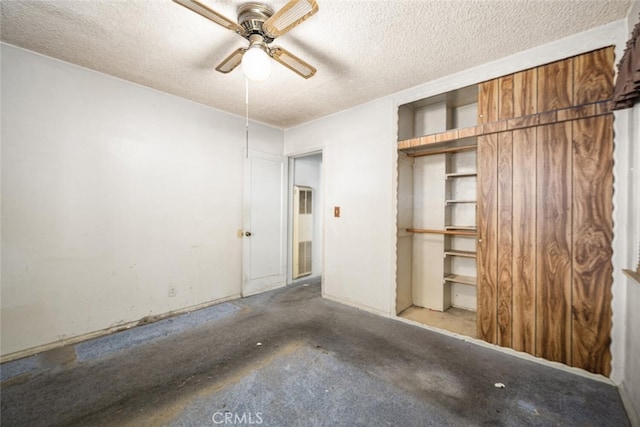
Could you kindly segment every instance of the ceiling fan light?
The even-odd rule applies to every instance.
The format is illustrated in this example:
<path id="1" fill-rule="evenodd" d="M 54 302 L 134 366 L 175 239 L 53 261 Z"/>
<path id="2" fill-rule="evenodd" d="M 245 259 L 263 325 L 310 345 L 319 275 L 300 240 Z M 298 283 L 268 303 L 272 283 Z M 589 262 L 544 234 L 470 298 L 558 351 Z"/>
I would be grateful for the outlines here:
<path id="1" fill-rule="evenodd" d="M 271 73 L 271 59 L 262 47 L 258 45 L 256 45 L 249 48 L 244 54 L 242 60 L 242 67 L 244 75 L 251 81 L 258 82 L 263 82 L 267 80 Z"/>

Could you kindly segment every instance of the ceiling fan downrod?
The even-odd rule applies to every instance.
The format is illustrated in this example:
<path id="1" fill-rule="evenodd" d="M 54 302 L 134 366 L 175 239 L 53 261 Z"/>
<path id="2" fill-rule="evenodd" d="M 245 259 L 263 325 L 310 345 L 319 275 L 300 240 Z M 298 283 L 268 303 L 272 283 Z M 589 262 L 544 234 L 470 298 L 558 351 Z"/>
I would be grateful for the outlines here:
<path id="1" fill-rule="evenodd" d="M 253 35 L 260 35 L 264 44 L 271 43 L 274 39 L 266 34 L 263 29 L 264 22 L 272 16 L 274 12 L 267 6 L 255 3 L 249 3 L 241 6 L 238 10 L 238 23 L 243 29 L 242 36 L 251 41 Z"/>

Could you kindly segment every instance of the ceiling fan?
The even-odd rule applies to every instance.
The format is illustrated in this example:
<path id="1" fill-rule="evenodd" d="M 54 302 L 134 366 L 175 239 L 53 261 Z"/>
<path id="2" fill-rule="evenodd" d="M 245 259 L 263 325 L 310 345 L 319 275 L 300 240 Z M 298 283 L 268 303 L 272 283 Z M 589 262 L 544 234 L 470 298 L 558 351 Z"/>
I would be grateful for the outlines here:
<path id="1" fill-rule="evenodd" d="M 248 3 L 239 7 L 238 12 L 237 23 L 229 19 L 197 0 L 172 0 L 175 2 L 228 29 L 237 33 L 249 41 L 249 47 L 235 50 L 217 66 L 216 70 L 222 73 L 229 73 L 242 63 L 243 70 L 250 80 L 259 81 L 267 80 L 270 69 L 270 57 L 307 80 L 317 72 L 315 68 L 301 59 L 280 47 L 270 45 L 276 38 L 288 32 L 318 11 L 318 6 L 315 0 L 291 0 L 275 13 L 267 6 L 257 3 Z M 251 67 L 249 63 L 258 63 L 258 67 Z"/>

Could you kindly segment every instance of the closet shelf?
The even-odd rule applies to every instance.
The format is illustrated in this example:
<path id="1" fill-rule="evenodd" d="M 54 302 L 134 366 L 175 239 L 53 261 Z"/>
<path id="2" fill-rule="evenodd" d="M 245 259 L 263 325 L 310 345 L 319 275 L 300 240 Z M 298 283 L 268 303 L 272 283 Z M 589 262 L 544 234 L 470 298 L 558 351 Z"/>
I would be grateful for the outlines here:
<path id="1" fill-rule="evenodd" d="M 460 275 L 456 274 L 449 274 L 444 277 L 445 282 L 449 282 L 462 284 L 472 286 L 476 286 L 476 277 Z"/>
<path id="2" fill-rule="evenodd" d="M 478 254 L 474 251 L 469 251 L 457 250 L 449 249 L 451 250 L 446 250 L 444 253 L 445 256 L 455 256 L 471 258 L 476 258 Z"/>
<path id="3" fill-rule="evenodd" d="M 430 145 L 434 144 L 447 143 L 458 140 L 520 129 L 565 122 L 571 120 L 588 118 L 612 113 L 613 101 L 606 99 L 590 103 L 527 115 L 485 123 L 473 126 L 456 129 L 452 129 L 437 133 L 398 141 L 398 150 L 409 150 L 408 155 L 413 156 L 426 155 L 430 154 L 420 154 L 414 150 L 428 150 Z"/>

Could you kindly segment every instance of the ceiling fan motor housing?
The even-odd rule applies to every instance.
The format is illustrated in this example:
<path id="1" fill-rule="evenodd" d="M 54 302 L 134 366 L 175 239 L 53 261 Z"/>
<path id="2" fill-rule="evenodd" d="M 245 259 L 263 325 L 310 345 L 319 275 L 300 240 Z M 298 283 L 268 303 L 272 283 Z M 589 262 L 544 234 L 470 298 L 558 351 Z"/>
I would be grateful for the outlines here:
<path id="1" fill-rule="evenodd" d="M 263 30 L 263 23 L 272 16 L 274 12 L 268 7 L 264 5 L 255 3 L 248 3 L 239 7 L 238 12 L 238 23 L 244 30 L 241 35 L 247 39 L 251 40 L 251 35 L 259 34 L 267 44 L 272 42 L 273 38 L 268 36 Z"/>

